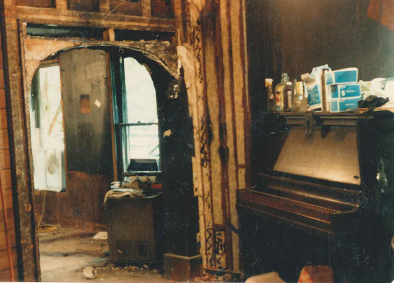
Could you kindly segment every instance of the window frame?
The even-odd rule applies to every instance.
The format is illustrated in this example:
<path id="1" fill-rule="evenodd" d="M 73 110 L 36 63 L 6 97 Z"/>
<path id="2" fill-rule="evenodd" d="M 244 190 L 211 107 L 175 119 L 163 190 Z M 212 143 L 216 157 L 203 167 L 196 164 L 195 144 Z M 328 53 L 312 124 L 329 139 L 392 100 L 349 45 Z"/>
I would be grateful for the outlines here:
<path id="1" fill-rule="evenodd" d="M 113 100 L 113 117 L 115 128 L 115 139 L 117 158 L 118 177 L 121 181 L 126 176 L 142 175 L 155 176 L 161 175 L 161 164 L 162 160 L 161 153 L 161 146 L 159 118 L 159 110 L 156 85 L 156 107 L 158 120 L 155 122 L 150 122 L 146 123 L 142 122 L 134 122 L 132 123 L 126 122 L 127 118 L 127 100 L 126 79 L 124 59 L 130 57 L 136 60 L 138 63 L 143 64 L 139 59 L 121 48 L 119 51 L 110 54 L 110 63 Z M 151 126 L 157 124 L 158 130 L 159 151 L 160 150 L 158 161 L 158 171 L 128 171 L 127 168 L 130 160 L 126 160 L 128 154 L 127 151 L 129 146 L 125 138 L 126 134 L 122 134 L 128 127 Z M 141 158 L 142 161 L 145 158 Z"/>

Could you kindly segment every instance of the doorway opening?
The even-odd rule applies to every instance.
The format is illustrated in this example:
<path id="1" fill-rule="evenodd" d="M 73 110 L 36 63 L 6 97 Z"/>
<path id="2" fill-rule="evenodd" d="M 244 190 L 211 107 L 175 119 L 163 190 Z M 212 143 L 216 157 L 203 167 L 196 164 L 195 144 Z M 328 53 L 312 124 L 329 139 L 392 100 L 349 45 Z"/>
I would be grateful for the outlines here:
<path id="1" fill-rule="evenodd" d="M 165 94 L 173 78 L 162 66 L 138 52 L 116 48 L 95 47 L 77 49 L 60 53 L 43 62 L 37 70 L 31 85 L 30 107 L 32 162 L 34 178 L 35 211 L 39 211 L 39 234 L 41 275 L 43 281 L 86 281 L 91 276 L 98 280 L 113 281 L 164 281 L 160 271 L 162 260 L 134 262 L 127 252 L 127 242 L 122 252 L 126 264 L 117 265 L 110 262 L 107 229 L 108 217 L 104 203 L 105 195 L 111 187 L 111 182 L 136 174 L 145 174 L 156 177 L 161 176 L 162 160 L 166 158 L 166 151 L 161 149 L 162 136 L 161 121 L 166 115 L 166 102 Z M 155 227 L 155 239 L 159 244 L 155 253 L 160 258 L 164 252 L 163 229 Z M 136 252 L 143 258 L 152 252 L 140 247 Z M 148 242 L 147 247 L 153 246 Z"/>

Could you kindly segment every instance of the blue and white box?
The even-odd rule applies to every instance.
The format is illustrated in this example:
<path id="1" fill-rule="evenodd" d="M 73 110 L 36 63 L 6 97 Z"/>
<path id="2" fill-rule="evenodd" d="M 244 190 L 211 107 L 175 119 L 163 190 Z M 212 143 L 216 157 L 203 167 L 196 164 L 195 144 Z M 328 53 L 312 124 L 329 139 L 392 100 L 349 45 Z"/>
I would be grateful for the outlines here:
<path id="1" fill-rule="evenodd" d="M 359 84 L 345 84 L 341 85 L 335 84 L 336 85 L 332 85 L 328 86 L 329 94 L 331 98 L 332 99 L 343 98 L 360 97 L 361 95 L 361 85 Z"/>
<path id="2" fill-rule="evenodd" d="M 330 106 L 330 111 L 333 112 L 338 112 L 353 111 L 358 109 L 358 101 L 362 100 L 361 99 L 361 97 L 351 97 L 349 98 L 337 98 L 331 99 Z"/>
<path id="3" fill-rule="evenodd" d="M 357 83 L 358 81 L 358 68 L 354 67 L 350 68 L 349 68 L 332 71 L 326 73 L 325 75 L 326 83 L 327 85 L 338 84 L 348 84 Z"/>
<path id="4" fill-rule="evenodd" d="M 320 108 L 321 108 L 321 84 L 310 84 L 306 86 L 308 99 L 309 109 L 310 110 L 314 110 Z"/>

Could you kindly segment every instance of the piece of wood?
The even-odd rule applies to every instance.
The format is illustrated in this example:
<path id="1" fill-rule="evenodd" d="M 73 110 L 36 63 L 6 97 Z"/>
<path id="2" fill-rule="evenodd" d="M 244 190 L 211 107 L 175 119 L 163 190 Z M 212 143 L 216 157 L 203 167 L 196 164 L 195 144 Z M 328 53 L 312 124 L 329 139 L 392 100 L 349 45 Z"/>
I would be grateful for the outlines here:
<path id="1" fill-rule="evenodd" d="M 1 89 L 0 87 L 0 109 L 5 109 L 6 107 L 5 89 Z"/>
<path id="2" fill-rule="evenodd" d="M 4 270 L 0 271 L 0 281 L 12 282 L 10 281 L 12 281 L 11 274 L 9 269 Z M 14 274 L 17 275 L 18 273 L 18 269 L 16 268 L 14 268 Z"/>
<path id="3" fill-rule="evenodd" d="M 152 16 L 155 17 L 169 18 L 172 14 L 171 10 L 172 8 L 170 4 L 169 6 L 169 1 L 165 0 L 151 0 L 152 4 L 151 3 L 152 11 Z"/>
<path id="4" fill-rule="evenodd" d="M 5 149 L 9 148 L 9 141 L 8 130 L 6 129 L 0 129 L 0 149 Z"/>
<path id="5" fill-rule="evenodd" d="M 142 17 L 123 15 L 109 15 L 104 22 L 102 20 L 105 14 L 101 13 L 97 13 L 59 10 L 57 9 L 46 9 L 30 7 L 17 7 L 17 18 L 24 22 L 39 24 L 48 24 L 70 26 L 95 27 L 100 23 L 100 28 L 128 29 L 131 30 L 140 30 L 170 32 L 175 32 L 175 24 L 173 19 L 163 19 Z"/>
<path id="6" fill-rule="evenodd" d="M 2 69 L 0 69 L 0 89 L 4 89 L 5 85 L 4 84 L 4 70 Z"/>
<path id="7" fill-rule="evenodd" d="M 1 150 L 0 151 L 0 168 L 1 170 L 5 169 L 9 169 L 10 167 L 10 154 L 9 149 L 3 149 Z"/>
<path id="8" fill-rule="evenodd" d="M 232 74 L 233 68 L 231 54 L 231 31 L 230 26 L 231 22 L 231 18 L 229 14 L 229 6 L 226 0 L 220 3 L 220 14 L 221 36 L 222 62 L 224 70 L 228 70 L 222 74 L 223 82 L 223 101 L 225 109 L 225 116 L 224 120 L 226 127 L 226 145 L 228 149 L 227 171 L 228 177 L 228 190 L 226 190 L 226 203 L 227 201 L 226 210 L 227 218 L 234 227 L 238 228 L 238 219 L 235 207 L 233 207 L 233 201 L 232 197 L 234 192 L 238 189 L 237 162 L 237 153 L 234 124 L 235 122 L 235 117 L 233 111 L 234 108 L 233 91 L 234 84 Z M 227 248 L 231 251 L 229 256 L 231 257 L 231 253 L 233 254 L 232 261 L 232 265 L 235 271 L 239 271 L 239 261 L 236 255 L 239 248 L 237 234 L 231 231 L 231 235 L 229 235 Z M 232 246 L 230 250 L 230 242 Z"/>
<path id="9" fill-rule="evenodd" d="M 0 271 L 6 270 L 10 268 L 9 265 L 8 261 L 7 250 L 1 250 L 0 253 Z M 11 251 L 12 260 L 13 264 L 13 267 L 17 267 L 17 257 L 16 248 L 13 248 Z"/>
<path id="10" fill-rule="evenodd" d="M 108 41 L 115 41 L 115 34 L 114 29 L 110 28 L 112 29 L 108 29 L 103 32 L 103 40 Z"/>
<path id="11" fill-rule="evenodd" d="M 68 8 L 69 10 L 80 11 L 95 12 L 99 11 L 99 0 L 68 0 Z"/>
<path id="12" fill-rule="evenodd" d="M 107 149 L 111 148 L 111 135 L 109 113 L 108 92 L 106 58 L 105 51 L 101 50 L 80 49 L 60 54 L 61 73 L 65 131 L 65 144 L 67 151 L 67 166 L 69 171 L 76 171 L 107 175 L 112 173 L 112 153 Z M 91 103 L 91 114 L 86 114 L 81 113 L 79 108 L 80 94 L 89 95 Z"/>
<path id="13" fill-rule="evenodd" d="M 187 40 L 185 37 L 184 17 L 186 17 L 187 16 L 183 14 L 183 0 L 173 0 L 173 2 L 174 16 L 177 29 L 177 33 L 178 45 L 182 45 L 183 42 L 187 42 Z"/>
<path id="14" fill-rule="evenodd" d="M 12 209 L 13 207 L 13 202 L 12 189 L 4 189 L 4 201 L 6 209 Z M 2 204 L 0 201 L 0 208 L 2 208 Z"/>
<path id="15" fill-rule="evenodd" d="M 43 8 L 51 8 L 53 7 L 52 0 L 17 0 L 16 3 L 17 5 L 22 6 L 40 7 Z"/>
<path id="16" fill-rule="evenodd" d="M 2 28 L 1 30 L 3 39 L 8 43 L 3 46 L 3 58 L 5 67 L 4 75 L 7 86 L 8 107 L 11 112 L 9 124 L 12 134 L 10 138 L 14 141 L 12 144 L 13 172 L 14 181 L 13 188 L 18 198 L 16 202 L 19 206 L 14 210 L 18 213 L 15 217 L 19 220 L 17 230 L 21 232 L 18 236 L 20 240 L 20 249 L 21 275 L 25 281 L 34 281 L 39 280 L 39 262 L 37 256 L 37 240 L 35 230 L 33 203 L 31 192 L 30 181 L 29 158 L 27 142 L 25 112 L 24 114 L 25 104 L 22 87 L 23 85 L 21 71 L 20 49 L 19 24 L 16 18 L 16 1 L 5 1 L 4 6 Z M 7 116 L 0 109 L 0 128 L 5 129 L 8 125 Z M 34 8 L 24 7 L 28 9 Z"/>
<path id="17" fill-rule="evenodd" d="M 56 0 L 56 9 L 63 10 L 67 10 L 68 7 L 67 0 Z"/>
<path id="18" fill-rule="evenodd" d="M 110 11 L 110 0 L 100 0 L 100 10 L 99 8 L 100 13 L 106 13 Z"/>
<path id="19" fill-rule="evenodd" d="M 1 170 L 1 182 L 4 190 L 11 189 L 12 187 L 11 170 L 12 169 L 4 169 L 6 170 Z"/>
<path id="20" fill-rule="evenodd" d="M 0 109 L 0 129 L 7 129 L 8 126 L 7 115 L 6 109 Z"/>
<path id="21" fill-rule="evenodd" d="M 113 100 L 113 87 L 111 77 L 109 75 L 107 80 L 108 88 L 109 102 L 110 108 L 109 106 L 110 112 L 111 136 L 112 140 L 112 160 L 114 173 L 113 174 L 113 181 L 118 181 L 118 170 L 117 161 L 116 144 L 115 137 L 116 133 L 115 128 L 114 113 Z M 107 69 L 107 73 L 110 74 L 111 72 L 111 65 L 110 56 L 107 52 L 106 57 Z"/>
<path id="22" fill-rule="evenodd" d="M 151 17 L 152 15 L 152 7 L 151 0 L 141 0 L 142 12 L 142 16 L 147 17 Z"/>
<path id="23" fill-rule="evenodd" d="M 120 14 L 125 15 L 140 16 L 149 17 L 144 15 L 143 16 L 142 7 L 142 1 L 135 2 L 123 1 L 120 5 L 118 0 L 110 0 L 110 10 L 113 10 L 111 14 Z M 116 9 L 114 8 L 117 7 Z"/>
<path id="24" fill-rule="evenodd" d="M 1 250 L 5 250 L 7 249 L 5 233 L 4 228 L 2 231 L 0 228 L 0 252 Z M 15 230 L 16 229 L 9 229 L 8 232 L 9 242 L 11 247 L 16 247 Z"/>

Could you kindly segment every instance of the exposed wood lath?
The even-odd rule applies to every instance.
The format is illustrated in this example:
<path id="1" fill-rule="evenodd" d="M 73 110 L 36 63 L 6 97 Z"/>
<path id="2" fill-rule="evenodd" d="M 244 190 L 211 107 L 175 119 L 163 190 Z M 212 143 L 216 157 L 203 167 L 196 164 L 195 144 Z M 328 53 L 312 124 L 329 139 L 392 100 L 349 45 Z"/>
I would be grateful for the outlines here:
<path id="1" fill-rule="evenodd" d="M 15 16 L 15 3 L 8 3 L 2 3 L 4 6 L 4 16 L 2 20 L 3 58 L 7 70 L 4 74 L 7 101 L 8 123 L 5 115 L 6 109 L 1 110 L 3 115 L 4 123 L 2 128 L 5 129 L 10 125 L 8 129 L 11 136 L 10 151 L 6 160 L 11 165 L 5 165 L 4 169 L 10 168 L 13 181 L 13 187 L 15 198 L 13 202 L 18 205 L 18 213 L 15 217 L 16 221 L 15 229 L 17 230 L 19 251 L 18 256 L 19 263 L 26 263 L 25 266 L 19 266 L 19 278 L 28 281 L 33 281 L 39 277 L 38 272 L 37 252 L 35 242 L 36 229 L 33 221 L 34 217 L 33 210 L 33 206 L 30 187 L 30 172 L 27 159 L 27 144 L 24 138 L 26 134 L 23 96 L 21 90 L 21 80 L 19 38 L 19 26 Z M 16 165 L 20 170 L 14 170 Z M 2 164 L 6 164 L 5 159 Z"/>
<path id="2" fill-rule="evenodd" d="M 105 14 L 101 13 L 83 12 L 54 9 L 47 9 L 19 6 L 17 9 L 17 16 L 21 21 L 26 22 L 40 24 L 49 24 L 69 26 L 95 27 L 99 24 L 100 28 L 113 28 L 117 29 L 140 30 L 156 31 L 171 32 L 175 31 L 174 21 L 170 19 L 154 18 L 141 17 L 122 15 L 109 15 L 104 22 L 103 20 Z"/>
<path id="3" fill-rule="evenodd" d="M 194 125 L 194 131 L 196 150 L 193 165 L 195 193 L 199 200 L 200 231 L 199 236 L 204 267 L 208 269 L 215 269 L 222 268 L 240 272 L 239 259 L 238 218 L 235 205 L 235 194 L 237 189 L 243 188 L 249 185 L 248 171 L 249 159 L 250 114 L 247 86 L 247 63 L 245 45 L 246 40 L 245 35 L 244 1 L 212 1 L 196 0 L 189 2 L 189 17 L 185 14 L 184 19 L 190 19 L 185 30 L 190 32 L 182 38 L 178 51 L 179 57 L 185 72 L 185 78 Z M 190 44 L 186 41 L 190 37 Z"/>

